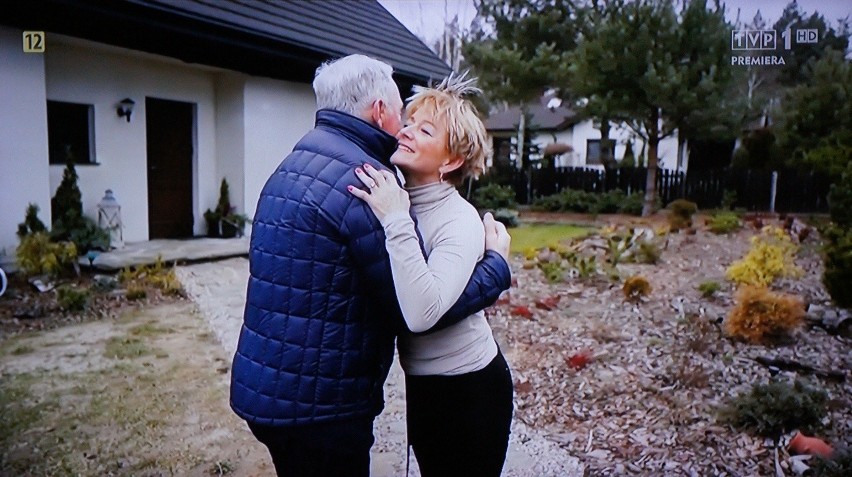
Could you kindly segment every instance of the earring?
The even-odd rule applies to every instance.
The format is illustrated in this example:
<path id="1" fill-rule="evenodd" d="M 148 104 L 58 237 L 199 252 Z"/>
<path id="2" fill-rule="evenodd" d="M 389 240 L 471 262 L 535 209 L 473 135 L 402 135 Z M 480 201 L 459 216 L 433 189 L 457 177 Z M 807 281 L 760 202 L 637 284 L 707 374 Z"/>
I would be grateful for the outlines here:
<path id="1" fill-rule="evenodd" d="M 439 171 L 439 181 L 442 182 L 443 182 L 443 176 L 445 174 L 441 171 Z"/>

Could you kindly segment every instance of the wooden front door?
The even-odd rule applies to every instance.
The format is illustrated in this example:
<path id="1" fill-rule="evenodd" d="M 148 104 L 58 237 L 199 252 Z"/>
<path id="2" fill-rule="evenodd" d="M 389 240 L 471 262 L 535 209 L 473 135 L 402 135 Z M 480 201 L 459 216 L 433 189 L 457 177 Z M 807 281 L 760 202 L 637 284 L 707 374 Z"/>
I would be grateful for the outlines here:
<path id="1" fill-rule="evenodd" d="M 147 164 L 148 215 L 149 238 L 185 238 L 193 236 L 193 203 L 192 199 L 193 181 L 193 132 L 194 110 L 193 104 L 152 98 L 146 98 Z"/>

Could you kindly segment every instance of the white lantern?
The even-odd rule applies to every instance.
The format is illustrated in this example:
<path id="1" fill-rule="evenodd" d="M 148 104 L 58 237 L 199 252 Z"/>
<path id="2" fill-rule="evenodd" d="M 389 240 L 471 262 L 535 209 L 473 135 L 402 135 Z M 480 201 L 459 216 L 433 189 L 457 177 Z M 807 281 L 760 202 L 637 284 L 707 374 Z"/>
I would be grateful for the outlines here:
<path id="1" fill-rule="evenodd" d="M 123 235 L 123 225 L 121 215 L 121 207 L 115 198 L 111 189 L 106 189 L 105 195 L 97 205 L 98 213 L 98 226 L 109 231 L 110 235 L 110 246 L 113 248 L 124 248 Z"/>

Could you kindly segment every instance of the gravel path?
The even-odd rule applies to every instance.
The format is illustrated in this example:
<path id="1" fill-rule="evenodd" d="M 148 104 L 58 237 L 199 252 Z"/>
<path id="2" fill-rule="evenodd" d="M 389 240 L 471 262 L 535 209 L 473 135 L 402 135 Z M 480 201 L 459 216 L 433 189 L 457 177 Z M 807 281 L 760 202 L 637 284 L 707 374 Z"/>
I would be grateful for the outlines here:
<path id="1" fill-rule="evenodd" d="M 248 272 L 248 261 L 242 257 L 220 261 L 178 267 L 177 274 L 187 293 L 195 303 L 222 345 L 229 354 L 234 352 L 242 318 Z M 521 422 L 514 420 L 509 452 L 504 470 L 504 477 L 568 477 L 584 475 L 584 467 L 577 458 L 569 454 L 556 443 L 545 438 Z M 396 361 L 385 386 L 386 407 L 375 423 L 376 442 L 372 450 L 372 477 L 395 477 L 404 476 L 406 471 L 404 382 L 401 369 Z M 415 460 L 412 455 L 409 476 L 416 477 L 420 476 Z"/>

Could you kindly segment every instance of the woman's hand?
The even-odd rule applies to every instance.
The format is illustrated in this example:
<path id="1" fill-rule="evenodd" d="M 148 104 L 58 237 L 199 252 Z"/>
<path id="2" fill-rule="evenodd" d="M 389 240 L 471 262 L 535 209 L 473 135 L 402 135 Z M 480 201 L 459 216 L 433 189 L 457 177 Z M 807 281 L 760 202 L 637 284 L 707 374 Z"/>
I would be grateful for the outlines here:
<path id="1" fill-rule="evenodd" d="M 485 250 L 493 250 L 500 254 L 508 263 L 510 251 L 511 238 L 504 224 L 495 220 L 490 212 L 485 214 L 483 221 L 485 232 Z"/>
<path id="2" fill-rule="evenodd" d="M 389 214 L 395 212 L 409 212 L 410 204 L 408 193 L 399 186 L 393 173 L 389 171 L 380 171 L 365 163 L 364 169 L 356 168 L 355 174 L 367 188 L 369 192 L 364 191 L 354 186 L 347 186 L 350 193 L 367 203 L 380 222 Z"/>

